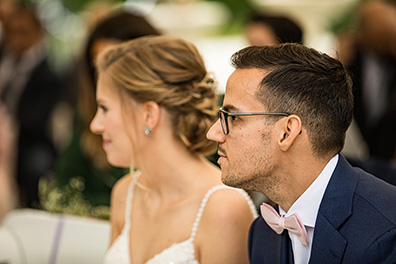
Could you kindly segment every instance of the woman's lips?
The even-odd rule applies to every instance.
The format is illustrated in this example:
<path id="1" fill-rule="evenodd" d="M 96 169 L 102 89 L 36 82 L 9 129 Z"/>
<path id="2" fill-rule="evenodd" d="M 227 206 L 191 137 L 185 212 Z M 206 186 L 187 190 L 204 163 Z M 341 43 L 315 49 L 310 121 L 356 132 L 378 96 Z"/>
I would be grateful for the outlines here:
<path id="1" fill-rule="evenodd" d="M 109 140 L 103 140 L 102 145 L 104 147 L 110 144 L 111 141 Z"/>

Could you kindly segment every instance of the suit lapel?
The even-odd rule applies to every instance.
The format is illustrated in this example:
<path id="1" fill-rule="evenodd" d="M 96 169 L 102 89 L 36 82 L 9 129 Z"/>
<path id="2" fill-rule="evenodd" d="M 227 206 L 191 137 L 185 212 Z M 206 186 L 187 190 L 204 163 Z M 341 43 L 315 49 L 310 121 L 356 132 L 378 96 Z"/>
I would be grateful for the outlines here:
<path id="1" fill-rule="evenodd" d="M 352 213 L 352 205 L 354 193 L 357 186 L 358 180 L 354 175 L 353 169 L 341 155 L 339 155 L 339 161 L 331 178 L 327 187 L 321 203 L 316 221 L 312 247 L 311 252 L 310 263 L 340 263 L 347 245 L 347 242 L 339 232 L 338 229 L 347 219 Z"/>
<path id="2" fill-rule="evenodd" d="M 341 263 L 344 252 L 347 245 L 347 241 L 343 237 L 327 220 L 320 212 L 317 217 L 314 235 L 310 258 L 309 263 L 330 263 L 334 264 L 337 263 Z"/>

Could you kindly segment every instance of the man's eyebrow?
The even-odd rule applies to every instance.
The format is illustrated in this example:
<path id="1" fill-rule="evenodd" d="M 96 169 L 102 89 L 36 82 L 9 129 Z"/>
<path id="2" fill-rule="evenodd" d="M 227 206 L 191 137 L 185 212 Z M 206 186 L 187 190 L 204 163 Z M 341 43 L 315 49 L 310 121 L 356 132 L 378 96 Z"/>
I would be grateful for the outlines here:
<path id="1" fill-rule="evenodd" d="M 224 105 L 222 108 L 223 110 L 228 112 L 231 111 L 238 112 L 238 108 L 232 105 Z"/>

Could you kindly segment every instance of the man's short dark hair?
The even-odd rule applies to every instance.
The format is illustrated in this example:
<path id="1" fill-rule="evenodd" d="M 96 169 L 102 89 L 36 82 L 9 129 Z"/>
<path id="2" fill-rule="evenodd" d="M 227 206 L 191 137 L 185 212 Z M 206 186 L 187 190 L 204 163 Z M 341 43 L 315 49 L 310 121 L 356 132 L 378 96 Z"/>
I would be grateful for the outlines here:
<path id="1" fill-rule="evenodd" d="M 255 68 L 267 71 L 263 76 L 259 89 L 256 95 L 257 99 L 270 111 L 277 112 L 285 112 L 298 115 L 302 119 L 303 125 L 306 129 L 315 154 L 321 156 L 332 154 L 341 151 L 344 145 L 346 132 L 352 120 L 353 108 L 352 81 L 346 70 L 340 61 L 325 54 L 299 44 L 288 43 L 272 46 L 251 46 L 234 53 L 231 59 L 233 66 L 238 69 L 248 69 Z"/>

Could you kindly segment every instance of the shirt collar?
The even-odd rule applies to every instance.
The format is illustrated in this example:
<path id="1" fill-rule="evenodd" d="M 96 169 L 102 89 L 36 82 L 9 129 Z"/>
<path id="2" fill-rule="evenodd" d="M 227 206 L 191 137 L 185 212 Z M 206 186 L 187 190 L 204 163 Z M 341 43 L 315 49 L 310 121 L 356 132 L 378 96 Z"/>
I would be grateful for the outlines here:
<path id="1" fill-rule="evenodd" d="M 289 216 L 295 213 L 297 213 L 305 226 L 314 227 L 315 225 L 316 219 L 320 204 L 322 199 L 328 183 L 334 171 L 338 161 L 339 155 L 337 154 L 328 162 L 322 171 L 319 175 L 315 180 L 307 189 L 295 202 L 290 208 L 287 213 L 279 206 L 279 210 L 281 215 Z"/>

